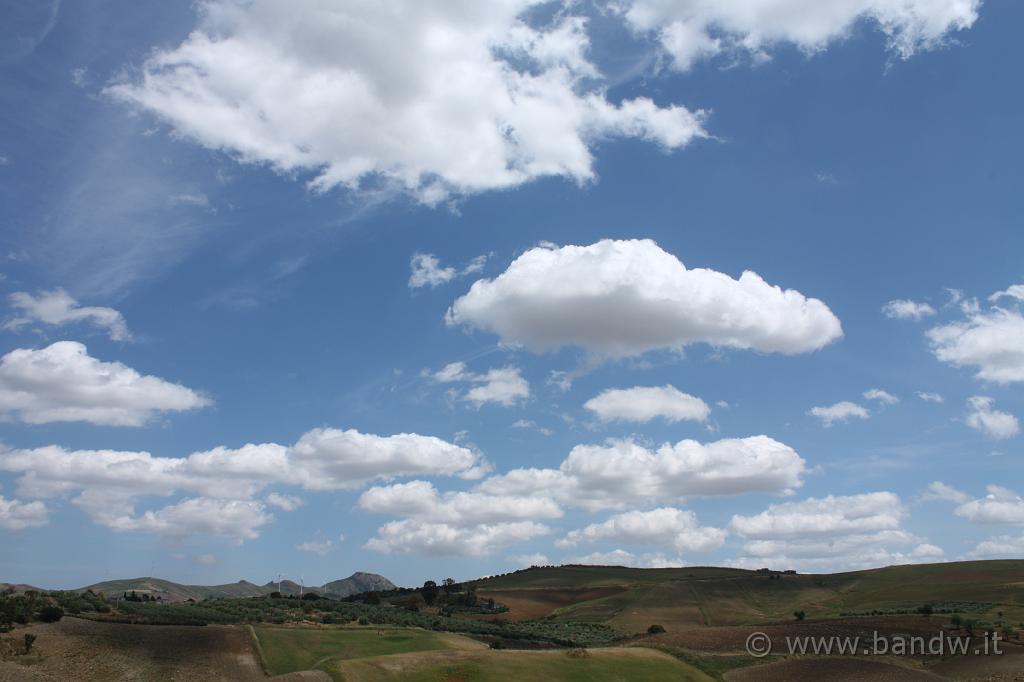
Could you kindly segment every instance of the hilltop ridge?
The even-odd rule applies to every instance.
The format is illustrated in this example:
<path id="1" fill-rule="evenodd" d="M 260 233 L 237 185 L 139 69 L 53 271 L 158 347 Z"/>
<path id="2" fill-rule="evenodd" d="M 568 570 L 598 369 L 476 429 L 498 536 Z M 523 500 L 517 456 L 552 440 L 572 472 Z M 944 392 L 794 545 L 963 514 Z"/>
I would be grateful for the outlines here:
<path id="1" fill-rule="evenodd" d="M 192 599 L 197 601 L 209 598 L 230 598 L 262 596 L 277 591 L 287 595 L 297 595 L 301 592 L 313 592 L 327 596 L 341 598 L 368 591 L 395 589 L 395 585 L 385 577 L 374 573 L 356 572 L 349 577 L 331 581 L 319 586 L 303 586 L 291 580 L 271 581 L 261 585 L 243 579 L 233 583 L 207 586 L 183 584 L 155 577 L 142 577 L 104 581 L 81 587 L 78 591 L 90 590 L 112 594 L 132 591 L 170 602 L 186 601 Z"/>

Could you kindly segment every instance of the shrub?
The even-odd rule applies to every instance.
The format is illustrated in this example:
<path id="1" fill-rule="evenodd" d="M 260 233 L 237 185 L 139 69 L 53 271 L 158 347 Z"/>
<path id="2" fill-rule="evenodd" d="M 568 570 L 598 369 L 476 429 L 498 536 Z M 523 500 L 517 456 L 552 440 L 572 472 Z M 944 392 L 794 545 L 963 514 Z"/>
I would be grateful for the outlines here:
<path id="1" fill-rule="evenodd" d="M 647 630 L 648 634 L 660 634 L 666 632 L 665 628 L 659 624 L 652 624 Z"/>
<path id="2" fill-rule="evenodd" d="M 802 621 L 805 619 L 806 615 L 805 611 L 801 610 L 798 610 L 793 612 L 794 618 L 798 621 Z"/>
<path id="3" fill-rule="evenodd" d="M 28 655 L 31 651 L 31 650 L 37 637 L 35 634 L 28 633 L 24 635 L 25 655 Z"/>
<path id="4" fill-rule="evenodd" d="M 64 611 L 60 606 L 52 605 L 48 605 L 41 608 L 38 616 L 39 620 L 45 623 L 53 623 L 61 620 L 64 615 Z"/>

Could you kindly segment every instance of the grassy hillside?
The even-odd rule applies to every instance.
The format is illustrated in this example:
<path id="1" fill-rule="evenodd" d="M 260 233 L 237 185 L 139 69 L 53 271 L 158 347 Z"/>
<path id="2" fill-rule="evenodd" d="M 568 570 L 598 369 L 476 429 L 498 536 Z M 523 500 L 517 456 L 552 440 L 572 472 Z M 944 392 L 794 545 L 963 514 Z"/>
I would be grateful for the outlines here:
<path id="1" fill-rule="evenodd" d="M 479 594 L 510 605 L 509 618 L 517 618 L 518 613 L 531 618 L 549 616 L 557 621 L 604 622 L 624 632 L 637 632 L 654 623 L 673 626 L 744 625 L 791 619 L 794 611 L 803 610 L 809 618 L 829 618 L 909 611 L 928 603 L 937 611 L 955 611 L 983 618 L 996 618 L 1000 612 L 1014 623 L 1024 619 L 1024 561 L 1008 560 L 897 566 L 863 571 L 823 575 L 766 574 L 748 570 L 709 568 L 641 569 L 587 566 L 539 567 L 474 582 Z"/>
<path id="2" fill-rule="evenodd" d="M 352 627 L 325 629 L 315 629 L 296 627 L 277 627 L 257 626 L 254 630 L 268 673 L 274 675 L 316 669 L 324 669 L 331 661 L 435 650 L 486 649 L 484 644 L 462 636 L 413 628 L 384 628 Z"/>
<path id="3" fill-rule="evenodd" d="M 445 652 L 378 657 L 334 662 L 325 668 L 332 678 L 349 682 L 452 682 L 506 682 L 510 680 L 549 680 L 553 682 L 621 682 L 631 680 L 650 682 L 711 682 L 713 678 L 671 656 L 648 649 L 618 649 L 591 649 L 580 655 L 563 650 L 547 651 L 505 651 Z"/>

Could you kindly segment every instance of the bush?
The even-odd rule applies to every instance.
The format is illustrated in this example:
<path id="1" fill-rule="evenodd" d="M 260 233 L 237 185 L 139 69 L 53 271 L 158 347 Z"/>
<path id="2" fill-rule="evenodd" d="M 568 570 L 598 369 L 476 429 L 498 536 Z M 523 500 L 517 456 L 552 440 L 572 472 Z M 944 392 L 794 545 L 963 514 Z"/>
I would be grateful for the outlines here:
<path id="1" fill-rule="evenodd" d="M 64 611 L 60 606 L 52 605 L 48 605 L 41 608 L 38 616 L 39 620 L 45 623 L 51 623 L 60 621 L 64 615 Z"/>
<path id="2" fill-rule="evenodd" d="M 648 634 L 660 634 L 666 632 L 665 628 L 659 624 L 652 624 L 647 630 Z"/>
<path id="3" fill-rule="evenodd" d="M 793 613 L 794 617 L 797 621 L 802 621 L 806 618 L 806 613 L 802 610 L 798 610 Z"/>

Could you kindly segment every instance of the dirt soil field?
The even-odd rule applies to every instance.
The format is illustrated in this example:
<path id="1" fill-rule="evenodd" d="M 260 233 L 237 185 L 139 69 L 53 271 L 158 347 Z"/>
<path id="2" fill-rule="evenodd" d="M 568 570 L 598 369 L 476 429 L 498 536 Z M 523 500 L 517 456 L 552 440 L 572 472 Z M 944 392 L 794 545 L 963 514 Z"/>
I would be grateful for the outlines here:
<path id="1" fill-rule="evenodd" d="M 771 638 L 774 652 L 783 653 L 786 649 L 786 637 L 858 637 L 869 643 L 875 632 L 881 636 L 890 637 L 900 635 L 931 637 L 940 632 L 957 633 L 943 629 L 948 623 L 948 619 L 936 616 L 931 618 L 916 616 L 884 617 L 815 620 L 757 625 L 731 626 L 691 626 L 670 630 L 663 634 L 644 637 L 640 641 L 676 646 L 696 651 L 723 653 L 744 653 L 747 636 L 754 632 L 763 632 Z"/>
<path id="2" fill-rule="evenodd" d="M 724 679 L 728 682 L 796 682 L 800 681 L 815 682 L 821 681 L 864 682 L 933 682 L 949 679 L 918 669 L 914 669 L 895 664 L 864 659 L 844 658 L 799 658 L 725 672 Z"/>
<path id="3" fill-rule="evenodd" d="M 57 623 L 20 628 L 4 636 L 20 639 L 28 632 L 38 636 L 31 655 L 0 663 L 0 682 L 131 680 L 135 682 L 165 681 L 223 680 L 229 682 L 250 682 L 266 680 L 247 633 L 243 628 L 231 626 L 164 626 L 103 623 L 67 617 Z"/>
<path id="4" fill-rule="evenodd" d="M 509 611 L 501 614 L 487 615 L 488 619 L 498 619 L 515 621 L 541 618 L 560 608 L 609 596 L 627 590 L 623 587 L 610 586 L 606 587 L 573 589 L 548 589 L 544 588 L 530 589 L 482 590 L 478 592 L 478 598 L 485 600 L 491 597 L 497 602 L 508 607 Z"/>

